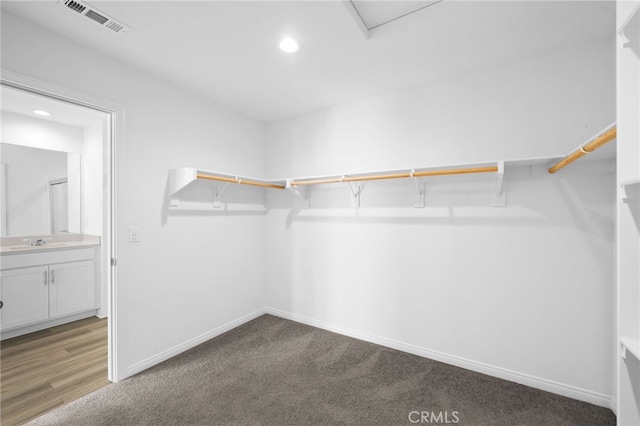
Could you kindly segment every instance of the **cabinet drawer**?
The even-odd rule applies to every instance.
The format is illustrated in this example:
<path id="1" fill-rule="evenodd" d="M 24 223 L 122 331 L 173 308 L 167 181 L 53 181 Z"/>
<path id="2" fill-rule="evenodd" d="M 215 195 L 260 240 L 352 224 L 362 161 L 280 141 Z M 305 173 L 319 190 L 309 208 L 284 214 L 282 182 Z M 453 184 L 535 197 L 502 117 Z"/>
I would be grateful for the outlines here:
<path id="1" fill-rule="evenodd" d="M 74 262 L 86 260 L 93 260 L 95 256 L 95 248 L 83 248 L 79 249 L 55 250 L 41 252 L 25 253 L 18 254 L 4 255 L 0 258 L 1 266 L 2 270 L 26 267 L 37 265 L 46 265 L 69 262 Z"/>

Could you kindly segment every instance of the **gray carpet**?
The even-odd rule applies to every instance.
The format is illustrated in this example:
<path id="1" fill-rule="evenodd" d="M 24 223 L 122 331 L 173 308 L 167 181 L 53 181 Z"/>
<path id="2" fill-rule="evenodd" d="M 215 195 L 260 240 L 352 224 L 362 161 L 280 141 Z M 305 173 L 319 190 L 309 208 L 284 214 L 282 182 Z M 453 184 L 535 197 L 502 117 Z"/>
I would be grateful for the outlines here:
<path id="1" fill-rule="evenodd" d="M 36 419 L 31 425 L 270 425 L 391 425 L 416 424 L 500 425 L 580 425 L 615 425 L 615 415 L 609 410 L 401 352 L 271 316 L 265 315 L 129 379 L 106 387 Z"/>

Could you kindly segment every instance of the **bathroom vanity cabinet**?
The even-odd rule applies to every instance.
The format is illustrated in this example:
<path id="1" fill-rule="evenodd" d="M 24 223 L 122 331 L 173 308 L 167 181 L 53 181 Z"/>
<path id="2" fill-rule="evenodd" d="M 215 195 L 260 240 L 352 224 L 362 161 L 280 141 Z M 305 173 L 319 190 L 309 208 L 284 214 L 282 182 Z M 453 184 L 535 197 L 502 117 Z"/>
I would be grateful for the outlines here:
<path id="1" fill-rule="evenodd" d="M 0 331 L 3 339 L 95 315 L 99 306 L 96 270 L 96 248 L 83 246 L 79 249 L 71 246 L 52 249 L 44 249 L 21 253 L 3 255 L 0 272 Z"/>

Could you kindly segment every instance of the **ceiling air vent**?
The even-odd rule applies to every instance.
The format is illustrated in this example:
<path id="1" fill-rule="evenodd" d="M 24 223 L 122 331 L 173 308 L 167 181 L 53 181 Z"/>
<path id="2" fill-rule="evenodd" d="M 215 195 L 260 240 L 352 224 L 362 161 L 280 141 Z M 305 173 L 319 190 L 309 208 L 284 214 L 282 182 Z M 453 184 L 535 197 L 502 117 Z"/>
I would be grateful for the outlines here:
<path id="1" fill-rule="evenodd" d="M 130 27 L 102 12 L 96 8 L 84 2 L 76 0 L 65 0 L 62 4 L 70 10 L 74 11 L 92 20 L 105 28 L 117 33 L 123 33 L 129 31 Z"/>

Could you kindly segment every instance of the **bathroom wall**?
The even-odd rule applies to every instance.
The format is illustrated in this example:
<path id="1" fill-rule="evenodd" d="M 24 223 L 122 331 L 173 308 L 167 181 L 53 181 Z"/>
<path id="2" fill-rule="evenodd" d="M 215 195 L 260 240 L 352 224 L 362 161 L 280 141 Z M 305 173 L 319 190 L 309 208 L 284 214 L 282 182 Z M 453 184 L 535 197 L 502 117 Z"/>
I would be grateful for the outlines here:
<path id="1" fill-rule="evenodd" d="M 55 180 L 67 177 L 67 154 L 63 152 L 55 152 L 38 149 L 27 149 L 19 145 L 3 144 L 1 148 L 2 161 L 6 165 L 6 194 L 7 236 L 17 236 L 46 235 L 50 233 L 49 182 Z"/>
<path id="2" fill-rule="evenodd" d="M 2 142 L 31 147 L 51 150 L 78 153 L 82 153 L 82 129 L 76 127 L 18 114 L 2 111 L 1 115 L 2 123 Z"/>

